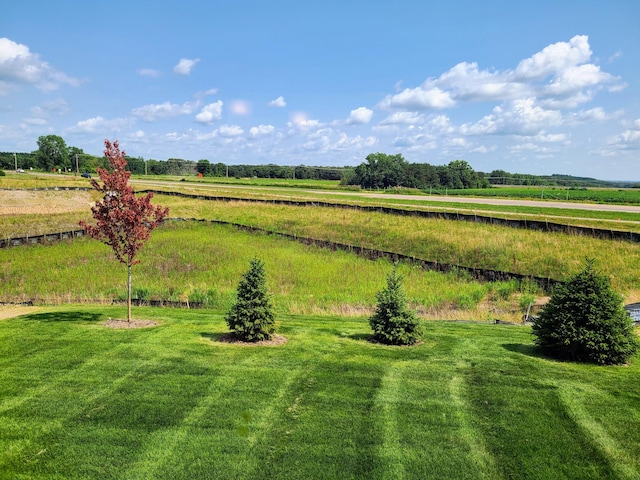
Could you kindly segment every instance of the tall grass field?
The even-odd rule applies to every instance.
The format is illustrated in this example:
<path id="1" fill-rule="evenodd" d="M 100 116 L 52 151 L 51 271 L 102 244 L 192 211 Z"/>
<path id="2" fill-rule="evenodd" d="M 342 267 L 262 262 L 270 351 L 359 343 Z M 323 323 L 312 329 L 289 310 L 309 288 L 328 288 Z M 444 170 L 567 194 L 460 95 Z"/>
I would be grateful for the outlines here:
<path id="1" fill-rule="evenodd" d="M 636 357 L 628 367 L 598 367 L 552 361 L 535 354 L 529 327 L 429 322 L 422 344 L 414 347 L 390 347 L 368 342 L 370 331 L 366 319 L 279 315 L 277 331 L 289 341 L 279 346 L 244 346 L 220 342 L 227 329 L 220 312 L 136 308 L 133 316 L 158 321 L 157 327 L 113 331 L 101 324 L 106 318 L 122 316 L 123 307 L 57 308 L 0 322 L 0 478 L 59 479 L 361 479 L 631 479 L 640 477 L 640 364 Z"/>
<path id="2" fill-rule="evenodd" d="M 239 279 L 253 256 L 263 259 L 274 304 L 280 312 L 314 314 L 360 314 L 372 311 L 376 292 L 384 286 L 385 278 L 392 268 L 389 260 L 370 261 L 349 253 L 306 246 L 280 237 L 239 231 L 233 227 L 200 222 L 170 222 L 157 229 L 139 255 L 141 262 L 133 268 L 133 297 L 145 300 L 165 300 L 198 303 L 214 308 L 226 309 L 232 304 Z M 27 302 L 51 304 L 72 303 L 106 303 L 126 299 L 126 267 L 116 261 L 110 248 L 86 236 L 76 240 L 4 249 L 0 250 L 0 301 Z M 401 272 L 405 277 L 406 289 L 412 305 L 423 314 L 430 312 L 434 315 L 446 308 L 474 309 L 483 299 L 492 298 L 500 299 L 516 293 L 518 286 L 510 282 L 480 284 L 454 274 L 443 274 L 401 264 Z"/>

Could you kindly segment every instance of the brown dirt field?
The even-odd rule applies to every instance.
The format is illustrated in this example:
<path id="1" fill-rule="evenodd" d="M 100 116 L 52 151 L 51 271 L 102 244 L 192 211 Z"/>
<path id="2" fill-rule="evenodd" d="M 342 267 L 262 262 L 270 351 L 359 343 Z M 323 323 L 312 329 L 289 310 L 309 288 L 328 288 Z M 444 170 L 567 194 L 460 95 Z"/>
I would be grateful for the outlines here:
<path id="1" fill-rule="evenodd" d="M 67 191 L 63 190 L 55 191 L 35 191 L 13 190 L 8 190 L 4 191 L 0 191 L 0 215 L 48 214 L 84 211 L 88 211 L 93 202 L 92 192 L 86 191 Z"/>

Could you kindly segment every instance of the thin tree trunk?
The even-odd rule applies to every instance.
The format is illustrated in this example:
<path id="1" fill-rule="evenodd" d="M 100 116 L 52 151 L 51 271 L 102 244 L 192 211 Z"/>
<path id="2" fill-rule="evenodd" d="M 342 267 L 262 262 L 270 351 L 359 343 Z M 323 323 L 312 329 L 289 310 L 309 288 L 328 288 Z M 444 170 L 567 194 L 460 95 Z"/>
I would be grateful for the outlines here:
<path id="1" fill-rule="evenodd" d="M 128 287 L 127 308 L 127 321 L 130 322 L 131 320 L 131 308 L 132 286 L 132 267 L 130 263 L 128 265 Z"/>

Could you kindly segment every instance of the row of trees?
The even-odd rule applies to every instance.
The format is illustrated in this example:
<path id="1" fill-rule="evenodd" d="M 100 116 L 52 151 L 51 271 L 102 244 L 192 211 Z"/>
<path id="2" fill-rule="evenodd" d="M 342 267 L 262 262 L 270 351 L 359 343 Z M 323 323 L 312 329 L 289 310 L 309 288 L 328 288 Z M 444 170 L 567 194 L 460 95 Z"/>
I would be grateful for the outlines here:
<path id="1" fill-rule="evenodd" d="M 437 188 L 465 189 L 470 188 L 486 188 L 490 186 L 482 173 L 474 171 L 470 165 L 464 160 L 456 160 L 442 166 L 434 166 L 427 163 L 408 163 L 401 154 L 392 155 L 381 153 L 372 153 L 366 157 L 366 161 L 355 168 L 352 175 L 344 179 L 343 183 L 350 185 L 357 185 L 367 189 L 382 189 L 394 187 L 402 187 L 422 189 Z"/>
<path id="2" fill-rule="evenodd" d="M 595 271 L 594 260 L 588 259 L 583 270 L 572 276 L 566 284 L 556 287 L 550 300 L 534 323 L 532 330 L 535 343 L 544 354 L 558 359 L 592 363 L 602 365 L 623 364 L 638 351 L 640 344 L 629 315 L 624 310 L 621 297 L 611 288 L 609 278 Z M 239 284 L 236 302 L 225 318 L 229 327 L 240 340 L 254 342 L 270 339 L 275 331 L 275 321 L 267 288 L 264 264 L 260 259 L 254 258 Z M 389 345 L 414 345 L 420 341 L 423 333 L 421 323 L 414 311 L 410 309 L 396 265 L 388 276 L 386 286 L 378 292 L 375 312 L 368 320 L 373 333 L 372 340 Z"/>
<path id="3" fill-rule="evenodd" d="M 262 178 L 297 179 L 332 180 L 341 180 L 346 172 L 353 169 L 349 167 L 314 167 L 302 165 L 294 166 L 282 166 L 274 164 L 260 165 L 227 165 L 223 163 L 211 163 L 205 159 L 197 161 L 196 171 L 204 176 L 219 177 L 249 178 L 253 177 Z"/>
<path id="4" fill-rule="evenodd" d="M 97 168 L 105 168 L 108 164 L 105 157 L 97 157 L 85 153 L 82 149 L 72 146 L 68 146 L 62 137 L 55 135 L 48 135 L 37 138 L 38 150 L 28 153 L 0 152 L 0 169 L 21 169 L 28 170 L 32 169 L 50 172 L 59 170 L 64 172 L 75 171 L 83 172 L 88 171 L 95 172 Z"/>

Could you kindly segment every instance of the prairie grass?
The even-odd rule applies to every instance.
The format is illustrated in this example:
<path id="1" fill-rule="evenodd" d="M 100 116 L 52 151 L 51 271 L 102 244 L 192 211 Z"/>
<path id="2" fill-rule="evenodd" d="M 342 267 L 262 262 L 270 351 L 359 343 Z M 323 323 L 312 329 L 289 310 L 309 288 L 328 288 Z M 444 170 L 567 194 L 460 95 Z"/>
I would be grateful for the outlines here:
<path id="1" fill-rule="evenodd" d="M 158 195 L 156 201 L 171 208 L 171 215 L 228 221 L 298 235 L 385 250 L 443 263 L 472 267 L 501 270 L 562 280 L 580 268 L 586 257 L 595 258 L 600 269 L 611 277 L 614 287 L 623 293 L 635 298 L 637 294 L 640 266 L 640 245 L 622 241 L 604 240 L 583 236 L 516 229 L 492 225 L 389 215 L 380 213 L 317 207 L 298 207 L 281 205 L 202 201 Z"/>
<path id="2" fill-rule="evenodd" d="M 371 330 L 364 318 L 296 316 L 278 316 L 278 332 L 289 340 L 279 347 L 243 347 L 218 341 L 227 329 L 220 311 L 135 308 L 138 318 L 153 319 L 160 325 L 147 329 L 111 330 L 100 324 L 108 317 L 119 318 L 126 310 L 121 307 L 66 307 L 0 321 L 0 478 L 63 478 L 67 479 L 144 478 L 177 480 L 198 478 L 233 479 L 289 478 L 294 479 L 396 478 L 479 479 L 567 479 L 638 478 L 640 474 L 640 363 L 636 356 L 628 366 L 600 367 L 548 360 L 535 352 L 529 327 L 432 322 L 427 325 L 423 343 L 414 347 L 390 347 L 367 342 Z"/>
<path id="3" fill-rule="evenodd" d="M 387 260 L 369 261 L 348 253 L 305 246 L 279 237 L 241 232 L 232 227 L 198 223 L 167 223 L 156 231 L 139 255 L 141 263 L 134 267 L 134 297 L 146 300 L 164 300 L 202 302 L 213 308 L 228 309 L 233 301 L 237 284 L 250 259 L 255 255 L 264 260 L 268 280 L 276 309 L 284 313 L 360 315 L 372 312 L 376 294 L 384 285 L 385 278 L 392 266 Z M 87 237 L 46 245 L 33 245 L 0 250 L 0 301 L 48 303 L 109 303 L 126 298 L 126 268 L 115 260 L 109 247 Z M 482 315 L 482 319 L 491 319 L 502 314 L 504 319 L 519 319 L 521 312 L 510 297 L 519 290 L 515 283 L 480 284 L 453 274 L 442 274 L 401 264 L 400 273 L 405 276 L 406 290 L 413 306 L 424 318 L 433 318 L 444 310 L 455 311 L 457 316 Z M 481 302 L 496 298 L 503 311 L 497 311 L 494 304 L 490 310 Z"/>

